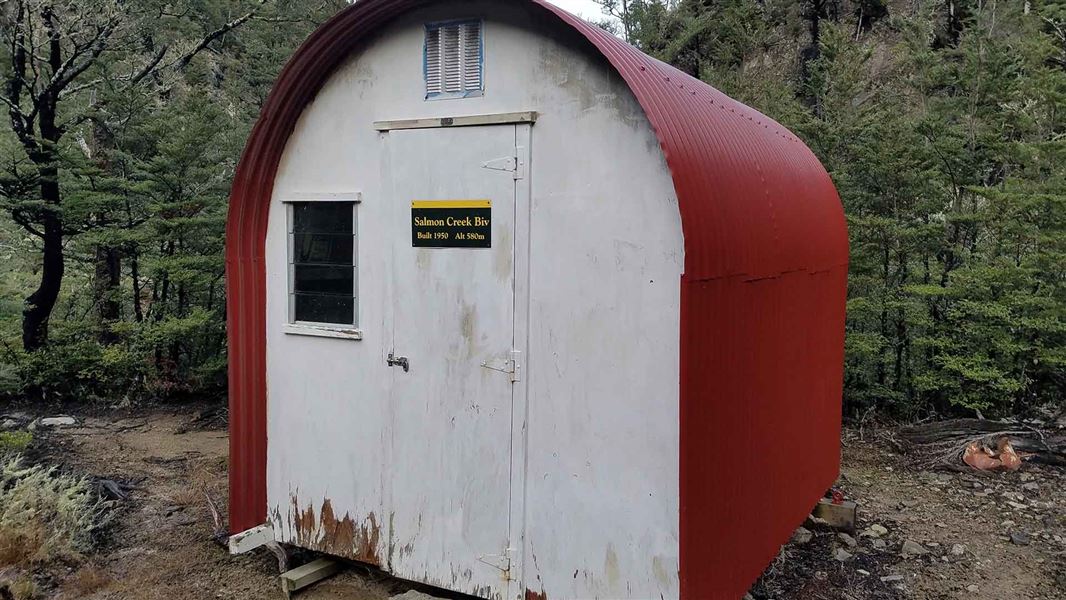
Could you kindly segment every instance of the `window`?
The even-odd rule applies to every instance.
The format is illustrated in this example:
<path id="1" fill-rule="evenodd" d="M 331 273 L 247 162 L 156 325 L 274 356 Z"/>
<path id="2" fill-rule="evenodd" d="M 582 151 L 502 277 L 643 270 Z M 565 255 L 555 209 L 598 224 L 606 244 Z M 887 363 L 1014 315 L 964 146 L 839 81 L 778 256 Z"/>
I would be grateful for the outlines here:
<path id="1" fill-rule="evenodd" d="M 326 326 L 344 326 L 351 329 L 357 326 L 356 293 L 356 203 L 352 201 L 311 201 L 289 203 L 289 263 L 290 323 Z"/>
<path id="2" fill-rule="evenodd" d="M 427 99 L 459 98 L 482 95 L 484 89 L 483 64 L 483 29 L 481 20 L 466 20 L 426 25 L 424 64 Z"/>

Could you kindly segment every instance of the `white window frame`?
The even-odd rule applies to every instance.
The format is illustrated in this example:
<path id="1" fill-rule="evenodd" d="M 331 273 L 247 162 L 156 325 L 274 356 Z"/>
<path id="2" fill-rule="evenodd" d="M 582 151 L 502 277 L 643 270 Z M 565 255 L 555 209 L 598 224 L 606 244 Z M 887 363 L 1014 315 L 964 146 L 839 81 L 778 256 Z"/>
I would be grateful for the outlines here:
<path id="1" fill-rule="evenodd" d="M 359 252 L 359 208 L 362 202 L 362 192 L 342 192 L 338 193 L 296 193 L 287 195 L 282 201 L 285 207 L 286 217 L 286 287 L 287 309 L 286 321 L 283 328 L 285 334 L 339 339 L 358 340 L 363 339 L 363 331 L 360 327 Z M 295 242 L 293 204 L 309 202 L 337 202 L 352 203 L 353 261 L 353 325 L 295 321 Z"/>

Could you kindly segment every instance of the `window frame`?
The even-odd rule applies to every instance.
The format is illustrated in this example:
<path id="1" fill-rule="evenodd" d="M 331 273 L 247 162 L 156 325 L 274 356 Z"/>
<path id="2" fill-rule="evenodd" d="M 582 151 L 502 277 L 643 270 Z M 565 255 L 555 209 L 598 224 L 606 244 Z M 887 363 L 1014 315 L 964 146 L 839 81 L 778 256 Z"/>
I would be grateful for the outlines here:
<path id="1" fill-rule="evenodd" d="M 286 319 L 283 329 L 285 334 L 342 339 L 359 340 L 363 339 L 363 331 L 360 326 L 359 243 L 359 208 L 362 202 L 362 192 L 349 192 L 347 193 L 305 193 L 289 194 L 282 200 L 286 215 L 286 294 L 287 306 Z M 319 203 L 344 203 L 352 205 L 352 235 L 353 239 L 352 254 L 353 286 L 352 294 L 353 304 L 353 324 L 346 324 L 297 321 L 295 317 L 295 225 L 294 204 Z"/>
<path id="2" fill-rule="evenodd" d="M 483 18 L 477 17 L 430 22 L 426 23 L 423 30 L 423 46 L 422 61 L 424 97 L 426 101 L 470 98 L 484 96 L 486 87 L 485 50 L 486 37 L 485 22 Z M 467 90 L 456 92 L 429 92 L 429 52 L 429 34 L 431 30 L 442 30 L 446 27 L 467 25 L 477 23 L 479 32 L 478 65 L 480 77 L 480 88 L 476 90 Z M 444 74 L 442 69 L 442 87 Z"/>

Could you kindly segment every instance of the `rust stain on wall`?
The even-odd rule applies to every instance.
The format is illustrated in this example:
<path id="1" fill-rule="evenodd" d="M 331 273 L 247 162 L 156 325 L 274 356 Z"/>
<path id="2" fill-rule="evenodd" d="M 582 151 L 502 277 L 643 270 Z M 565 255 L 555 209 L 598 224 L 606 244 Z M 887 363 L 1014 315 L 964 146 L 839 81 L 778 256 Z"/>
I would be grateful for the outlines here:
<path id="1" fill-rule="evenodd" d="M 525 591 L 525 600 L 548 600 L 546 593 L 544 591 L 536 592 L 532 590 L 527 588 Z"/>
<path id="2" fill-rule="evenodd" d="M 292 508 L 288 520 L 296 539 L 296 544 L 301 547 L 382 567 L 383 563 L 378 551 L 381 538 L 380 526 L 374 513 L 371 513 L 359 524 L 346 513 L 342 518 L 337 518 L 329 498 L 324 500 L 317 517 L 314 507 L 309 505 L 303 510 L 298 499 L 294 494 L 291 498 Z"/>

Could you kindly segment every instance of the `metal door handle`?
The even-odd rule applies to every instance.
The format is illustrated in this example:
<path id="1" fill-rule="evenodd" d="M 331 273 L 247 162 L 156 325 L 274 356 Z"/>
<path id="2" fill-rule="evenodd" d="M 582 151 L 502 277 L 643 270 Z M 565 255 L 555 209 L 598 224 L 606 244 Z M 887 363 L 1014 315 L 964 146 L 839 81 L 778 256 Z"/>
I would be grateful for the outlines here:
<path id="1" fill-rule="evenodd" d="M 387 358 L 387 364 L 389 367 L 393 367 L 397 366 L 401 367 L 405 372 L 409 372 L 410 367 L 408 357 L 396 357 L 394 352 L 390 352 Z"/>

